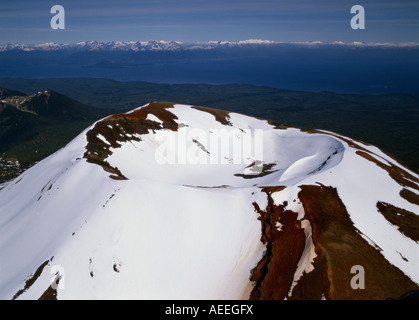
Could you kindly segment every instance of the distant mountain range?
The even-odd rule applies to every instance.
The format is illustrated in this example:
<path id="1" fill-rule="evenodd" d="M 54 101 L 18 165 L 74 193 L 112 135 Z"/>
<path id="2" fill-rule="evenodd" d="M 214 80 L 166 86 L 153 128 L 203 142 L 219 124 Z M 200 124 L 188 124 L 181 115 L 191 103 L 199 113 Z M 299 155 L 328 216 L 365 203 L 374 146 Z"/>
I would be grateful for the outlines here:
<path id="1" fill-rule="evenodd" d="M 108 42 L 88 41 L 69 44 L 46 43 L 42 44 L 8 44 L 0 46 L 0 78 L 54 78 L 73 77 L 106 78 L 121 81 L 142 81 L 175 84 L 181 83 L 196 84 L 246 84 L 267 86 L 288 90 L 311 91 L 330 91 L 342 93 L 365 93 L 372 94 L 395 93 L 419 93 L 419 43 L 396 44 L 386 43 L 336 42 L 328 43 L 318 42 L 284 43 L 266 40 L 246 40 L 237 42 L 221 41 L 213 41 L 201 43 L 184 43 L 176 41 L 136 41 L 124 42 L 118 41 Z"/>
<path id="2" fill-rule="evenodd" d="M 191 50 L 206 50 L 218 48 L 261 46 L 304 46 L 308 47 L 329 46 L 358 47 L 393 48 L 419 48 L 419 43 L 414 42 L 406 43 L 373 43 L 357 42 L 345 43 L 340 41 L 330 42 L 313 41 L 307 42 L 282 42 L 269 40 L 253 39 L 238 41 L 220 41 L 198 42 L 162 41 L 157 41 L 153 40 L 147 41 L 128 41 L 124 42 L 120 41 L 103 42 L 97 41 L 82 41 L 75 43 L 66 43 L 20 44 L 8 44 L 0 45 L 0 51 L 18 50 L 27 51 L 46 51 L 69 50 L 78 50 L 99 51 L 103 50 L 116 51 L 131 51 L 135 52 L 146 51 L 168 51 Z"/>

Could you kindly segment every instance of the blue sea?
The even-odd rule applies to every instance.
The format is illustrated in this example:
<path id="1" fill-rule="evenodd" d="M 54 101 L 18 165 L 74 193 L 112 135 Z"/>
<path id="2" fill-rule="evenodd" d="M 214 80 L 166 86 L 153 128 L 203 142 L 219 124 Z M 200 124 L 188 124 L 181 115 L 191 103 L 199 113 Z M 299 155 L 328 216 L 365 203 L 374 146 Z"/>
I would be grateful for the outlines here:
<path id="1" fill-rule="evenodd" d="M 50 78 L 89 77 L 106 78 L 121 81 L 144 81 L 160 83 L 252 84 L 290 90 L 313 91 L 331 91 L 341 93 L 366 93 L 370 94 L 401 93 L 419 93 L 419 47 L 406 48 L 400 47 L 383 48 L 379 47 L 334 46 L 328 45 L 313 47 L 290 45 L 268 47 L 264 46 L 229 48 L 218 48 L 210 50 L 191 50 L 151 52 L 93 51 L 74 51 L 70 50 L 25 52 L 19 50 L 0 52 L 0 78 Z"/>

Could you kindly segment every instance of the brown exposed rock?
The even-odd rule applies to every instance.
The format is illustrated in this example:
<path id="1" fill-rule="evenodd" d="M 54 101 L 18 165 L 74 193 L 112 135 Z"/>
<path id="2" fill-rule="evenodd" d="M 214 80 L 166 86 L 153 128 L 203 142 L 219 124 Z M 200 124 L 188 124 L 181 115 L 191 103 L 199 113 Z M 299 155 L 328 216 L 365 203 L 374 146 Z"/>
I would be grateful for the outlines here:
<path id="1" fill-rule="evenodd" d="M 40 265 L 34 273 L 34 274 L 29 276 L 27 280 L 25 282 L 24 288 L 20 290 L 13 296 L 12 300 L 13 300 L 17 299 L 20 295 L 27 291 L 36 281 L 42 273 L 44 269 L 52 259 L 52 258 L 49 260 L 47 260 Z"/>
<path id="2" fill-rule="evenodd" d="M 330 295 L 331 287 L 327 266 L 327 262 L 326 257 L 324 253 L 318 250 L 315 251 L 317 255 L 314 259 L 312 263 L 314 269 L 309 273 L 304 272 L 300 279 L 292 290 L 290 296 L 288 296 L 288 300 L 319 300 L 324 299 L 328 300 L 332 299 Z"/>
<path id="3" fill-rule="evenodd" d="M 133 126 L 137 129 L 140 129 L 141 132 L 136 131 L 132 133 L 148 133 L 148 129 L 156 128 L 154 129 L 160 129 L 160 127 L 152 124 L 153 123 L 157 123 L 151 120 L 147 120 L 147 116 L 150 114 L 154 115 L 163 122 L 163 128 L 170 129 L 176 131 L 178 127 L 176 121 L 177 117 L 166 109 L 174 108 L 174 103 L 168 102 L 153 102 L 146 106 L 125 114 L 119 114 L 113 115 L 105 119 L 105 121 L 132 121 L 135 123 L 139 122 L 139 120 L 143 120 L 146 122 L 140 124 L 147 124 L 145 128 L 136 124 Z M 151 125 L 152 128 L 149 128 L 148 125 Z"/>
<path id="4" fill-rule="evenodd" d="M 305 217 L 311 222 L 313 242 L 317 256 L 314 260 L 315 270 L 302 277 L 294 290 L 292 297 L 305 298 L 308 294 L 306 289 L 313 290 L 308 284 L 316 283 L 321 286 L 323 290 L 330 288 L 324 294 L 327 299 L 343 300 L 352 299 L 385 299 L 391 297 L 397 297 L 410 290 L 417 290 L 419 287 L 399 269 L 389 263 L 376 248 L 372 247 L 360 234 L 353 224 L 344 205 L 340 199 L 335 188 L 330 187 L 309 185 L 311 186 L 301 186 L 301 191 L 298 195 L 303 205 L 305 212 Z M 365 289 L 352 290 L 351 281 L 354 275 L 349 272 L 354 265 L 361 265 L 365 271 Z M 320 275 L 320 279 L 315 278 Z"/>
<path id="5" fill-rule="evenodd" d="M 415 204 L 419 206 L 419 195 L 407 189 L 404 189 L 400 191 L 400 196 L 406 200 L 413 204 Z"/>
<path id="6" fill-rule="evenodd" d="M 48 287 L 40 297 L 38 300 L 57 300 L 57 288 L 61 278 L 59 277 L 61 276 L 57 275 L 54 280 L 53 283 L 55 283 L 55 287 L 51 286 L 53 285 L 48 286 Z"/>
<path id="7" fill-rule="evenodd" d="M 374 163 L 381 168 L 387 171 L 392 178 L 403 187 L 409 187 L 415 189 L 419 191 L 419 179 L 412 175 L 408 172 L 402 168 L 391 163 L 386 164 L 384 161 L 380 161 L 375 157 L 371 153 L 363 151 L 357 151 L 356 153 L 360 156 Z"/>
<path id="8" fill-rule="evenodd" d="M 86 151 L 84 155 L 88 162 L 100 165 L 108 172 L 112 174 L 110 177 L 114 179 L 121 180 L 127 179 L 119 169 L 110 165 L 106 160 L 112 153 L 111 148 L 117 148 L 121 147 L 121 143 L 129 141 L 138 141 L 142 140 L 137 135 L 146 134 L 151 130 L 156 130 L 169 129 L 177 132 L 178 126 L 176 122 L 177 117 L 166 109 L 173 108 L 173 103 L 167 102 L 154 102 L 144 107 L 125 114 L 118 114 L 110 116 L 96 123 L 93 129 L 89 130 L 86 135 L 88 143 L 86 147 Z M 163 122 L 161 123 L 147 119 L 148 114 L 153 114 Z M 99 138 L 100 134 L 106 141 Z"/>
<path id="9" fill-rule="evenodd" d="M 265 119 L 261 119 L 264 120 L 265 120 L 276 129 L 282 130 L 285 129 L 292 127 L 288 125 L 277 121 Z M 302 131 L 304 130 L 302 129 L 301 129 Z"/>
<path id="10" fill-rule="evenodd" d="M 13 297 L 12 300 L 13 300 L 17 299 L 20 295 L 27 291 L 37 280 L 41 275 L 46 266 L 53 260 L 54 256 L 52 256 L 51 259 L 44 261 L 37 269 L 34 273 L 29 276 L 25 282 L 24 288 L 23 288 L 16 293 Z"/>
<path id="11" fill-rule="evenodd" d="M 224 125 L 229 125 L 229 126 L 233 125 L 230 123 L 230 117 L 229 112 L 219 109 L 203 107 L 195 106 L 192 107 L 192 108 L 205 112 L 212 114 L 215 117 L 216 121 L 217 121 Z"/>
<path id="12" fill-rule="evenodd" d="M 265 164 L 259 165 L 260 172 L 258 173 L 248 173 L 244 174 L 240 173 L 234 174 L 234 176 L 241 177 L 245 179 L 253 179 L 262 177 L 278 171 L 279 170 L 270 170 L 277 164 L 273 163 L 268 164 L 264 163 Z M 253 163 L 246 167 L 246 168 L 250 168 L 254 166 L 256 166 L 256 162 L 253 162 Z"/>
<path id="13" fill-rule="evenodd" d="M 278 206 L 273 203 L 272 192 L 282 191 L 285 187 L 265 187 L 261 189 L 268 195 L 268 205 L 264 211 L 254 202 L 255 211 L 259 213 L 262 229 L 262 241 L 267 247 L 266 252 L 253 271 L 251 280 L 256 282 L 249 299 L 287 299 L 294 300 L 305 299 L 360 300 L 383 299 L 398 297 L 408 291 L 419 289 L 418 285 L 401 271 L 386 260 L 378 249 L 370 245 L 361 235 L 360 231 L 355 228 L 346 209 L 335 188 L 318 185 L 303 185 L 298 195 L 304 209 L 305 215 L 303 219 L 307 219 L 311 225 L 312 233 L 311 237 L 316 255 L 312 263 L 314 269 L 308 273 L 304 273 L 292 289 L 294 276 L 305 247 L 306 235 L 301 226 L 301 221 L 297 219 L 297 213 L 286 209 L 287 203 Z M 350 282 L 356 274 L 351 272 L 352 266 L 362 266 L 365 272 L 365 289 L 353 289 Z M 411 215 L 406 214 L 401 222 L 397 221 L 398 225 L 410 224 Z M 280 231 L 275 227 L 278 221 L 281 225 Z"/>
<path id="14" fill-rule="evenodd" d="M 415 241 L 419 242 L 419 216 L 407 210 L 396 207 L 393 205 L 383 202 L 377 202 L 377 208 L 389 222 L 398 227 L 398 230 L 408 237 Z"/>
<path id="15" fill-rule="evenodd" d="M 261 190 L 267 193 L 268 199 L 268 204 L 265 210 L 260 209 L 257 203 L 253 203 L 255 209 L 260 215 L 259 219 L 262 226 L 262 237 L 261 241 L 266 244 L 267 250 L 265 254 L 253 271 L 251 280 L 256 282 L 249 298 L 253 300 L 258 299 L 264 300 L 273 299 L 282 299 L 286 298 L 290 287 L 293 281 L 293 277 L 305 245 L 305 235 L 300 223 L 297 219 L 298 214 L 289 210 L 284 209 L 287 204 L 276 206 L 271 196 L 272 192 L 280 191 L 286 187 L 266 187 Z M 276 226 L 278 221 L 281 225 L 280 232 Z"/>

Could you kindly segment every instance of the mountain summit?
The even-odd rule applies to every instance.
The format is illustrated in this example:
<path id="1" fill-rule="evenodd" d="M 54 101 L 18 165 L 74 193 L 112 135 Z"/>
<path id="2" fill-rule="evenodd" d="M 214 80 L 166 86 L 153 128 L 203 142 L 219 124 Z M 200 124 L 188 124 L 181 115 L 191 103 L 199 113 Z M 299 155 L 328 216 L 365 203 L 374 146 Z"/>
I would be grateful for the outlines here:
<path id="1" fill-rule="evenodd" d="M 377 148 L 331 132 L 294 128 L 279 123 L 215 109 L 155 101 L 125 114 L 113 115 L 96 122 L 65 147 L 28 170 L 0 189 L 0 251 L 1 255 L 0 298 L 5 299 L 382 299 L 400 296 L 406 292 L 418 289 L 419 277 L 419 176 L 405 168 Z"/>
<path id="2" fill-rule="evenodd" d="M 36 94 L 26 97 L 20 101 L 17 107 L 20 110 L 32 113 L 40 116 L 51 117 L 60 117 L 60 119 L 87 119 L 92 113 L 89 106 L 87 106 L 77 101 L 67 97 L 53 90 L 48 89 Z"/>

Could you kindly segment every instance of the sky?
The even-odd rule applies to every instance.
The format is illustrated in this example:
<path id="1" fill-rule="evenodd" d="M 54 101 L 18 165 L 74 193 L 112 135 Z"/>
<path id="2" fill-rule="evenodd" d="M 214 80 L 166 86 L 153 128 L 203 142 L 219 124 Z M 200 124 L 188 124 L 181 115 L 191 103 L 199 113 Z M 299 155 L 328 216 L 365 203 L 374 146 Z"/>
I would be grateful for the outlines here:
<path id="1" fill-rule="evenodd" d="M 61 43 L 72 43 L 80 41 L 137 41 L 160 40 L 190 42 L 225 41 L 236 41 L 250 39 L 259 39 L 289 42 L 319 41 L 328 42 L 338 41 L 349 42 L 359 41 L 364 42 L 394 43 L 419 42 L 419 0 L 260 0 L 102 0 L 0 0 L 0 44 L 14 43 L 35 44 L 50 42 Z M 365 10 L 365 30 L 352 30 L 350 22 L 354 15 L 349 12 L 354 5 L 362 5 Z M 50 13 L 52 5 L 62 5 L 65 10 L 65 29 L 53 30 L 49 24 L 54 15 Z"/>

